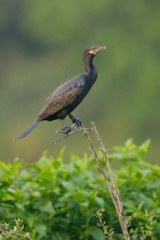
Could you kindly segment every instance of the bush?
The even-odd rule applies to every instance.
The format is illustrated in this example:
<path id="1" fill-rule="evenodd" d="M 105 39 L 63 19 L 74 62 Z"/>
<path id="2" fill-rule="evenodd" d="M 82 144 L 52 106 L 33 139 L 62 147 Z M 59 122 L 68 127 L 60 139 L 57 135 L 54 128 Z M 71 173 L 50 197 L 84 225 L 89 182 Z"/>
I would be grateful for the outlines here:
<path id="1" fill-rule="evenodd" d="M 10 226 L 10 224 L 4 223 L 5 224 L 0 224 L 0 240 L 8 240 L 6 239 L 15 240 L 32 240 L 29 237 L 29 233 L 26 233 L 22 230 L 24 229 L 23 220 L 19 219 L 17 219 L 16 221 L 15 219 L 15 224 L 12 229 Z"/>
<path id="2" fill-rule="evenodd" d="M 70 239 L 78 239 L 91 240 L 98 239 L 103 240 L 105 237 L 101 228 L 97 226 L 98 220 L 95 213 L 100 209 L 103 214 L 103 219 L 109 227 L 114 229 L 117 233 L 121 233 L 117 216 L 113 204 L 97 167 L 95 159 L 89 158 L 85 155 L 82 160 L 73 154 L 69 163 L 64 163 L 63 158 L 63 150 L 56 159 L 48 156 L 45 152 L 38 162 L 25 165 L 20 161 L 16 159 L 12 164 L 6 164 L 0 161 L 0 219 L 2 223 L 11 222 L 18 218 L 23 219 L 26 231 L 29 232 L 32 239 L 48 239 L 52 240 L 61 239 L 65 240 Z M 150 145 L 148 140 L 140 146 L 136 146 L 132 141 L 128 141 L 124 147 L 116 147 L 113 154 L 108 154 L 110 161 L 119 160 L 121 167 L 114 169 L 114 173 L 121 195 L 126 215 L 131 215 L 136 212 L 138 216 L 133 220 L 130 227 L 136 232 L 137 227 L 146 227 L 149 217 L 155 213 L 157 221 L 154 227 L 152 236 L 146 239 L 157 239 L 160 234 L 159 214 L 160 210 L 159 204 L 160 198 L 160 168 L 144 161 Z M 140 239 L 142 235 L 140 232 L 136 239 Z M 101 163 L 103 159 L 100 152 Z"/>

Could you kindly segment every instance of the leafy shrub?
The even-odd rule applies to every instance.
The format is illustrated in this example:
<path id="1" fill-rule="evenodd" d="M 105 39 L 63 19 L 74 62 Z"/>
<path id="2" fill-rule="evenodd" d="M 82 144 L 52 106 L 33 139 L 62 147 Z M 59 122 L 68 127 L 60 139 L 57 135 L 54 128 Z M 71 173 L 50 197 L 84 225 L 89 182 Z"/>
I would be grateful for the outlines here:
<path id="1" fill-rule="evenodd" d="M 12 240 L 32 240 L 29 237 L 29 233 L 26 233 L 22 230 L 24 229 L 23 220 L 19 219 L 17 219 L 16 221 L 15 219 L 15 224 L 13 228 L 10 227 L 10 224 L 4 223 L 5 224 L 0 224 L 0 232 L 1 232 L 0 236 L 0 240 L 2 239 L 5 240 L 9 239 Z"/>
<path id="2" fill-rule="evenodd" d="M 110 229 L 114 228 L 117 233 L 121 233 L 121 231 L 113 204 L 98 169 L 94 158 L 85 156 L 82 160 L 73 154 L 69 163 L 64 163 L 63 158 L 63 150 L 56 159 L 48 156 L 45 152 L 38 162 L 31 164 L 24 165 L 21 161 L 16 160 L 10 164 L 6 164 L 0 161 L 0 219 L 2 223 L 11 222 L 15 219 L 19 218 L 24 220 L 25 229 L 29 232 L 32 239 L 49 239 L 53 240 L 58 239 L 80 239 L 91 240 L 98 239 L 103 240 L 105 237 L 101 228 L 97 226 L 96 212 L 100 209 L 103 213 L 103 218 Z M 138 216 L 132 220 L 131 228 L 136 232 L 137 226 L 146 227 L 148 217 L 155 213 L 157 219 L 157 223 L 154 227 L 152 237 L 146 239 L 157 239 L 160 234 L 159 214 L 160 210 L 159 204 L 160 200 L 160 168 L 144 161 L 145 156 L 149 148 L 149 140 L 140 146 L 136 146 L 132 141 L 128 141 L 124 147 L 116 147 L 114 153 L 109 155 L 110 161 L 119 160 L 121 167 L 114 169 L 114 173 L 121 195 L 126 214 L 131 215 L 136 212 Z M 103 163 L 103 159 L 100 152 L 100 158 Z M 137 239 L 140 239 L 141 235 L 137 235 Z"/>

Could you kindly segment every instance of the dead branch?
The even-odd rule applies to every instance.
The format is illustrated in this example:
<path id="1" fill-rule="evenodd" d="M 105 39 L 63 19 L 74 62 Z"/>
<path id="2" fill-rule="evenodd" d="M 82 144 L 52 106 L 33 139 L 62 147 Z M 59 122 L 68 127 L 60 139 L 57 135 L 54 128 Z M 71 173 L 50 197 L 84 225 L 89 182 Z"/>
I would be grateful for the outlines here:
<path id="1" fill-rule="evenodd" d="M 65 138 L 69 137 L 74 134 L 82 131 L 84 134 L 88 143 L 89 143 L 91 150 L 92 151 L 94 155 L 98 166 L 106 184 L 106 186 L 112 199 L 114 205 L 117 213 L 122 231 L 123 235 L 125 240 L 129 240 L 130 239 L 129 237 L 126 220 L 124 213 L 122 201 L 120 195 L 114 176 L 111 168 L 110 163 L 108 159 L 106 154 L 108 151 L 109 150 L 106 151 L 103 144 L 95 125 L 94 122 L 91 123 L 92 127 L 90 128 L 85 128 L 82 124 L 82 127 L 73 131 L 66 135 L 64 135 L 51 143 L 55 144 Z M 98 142 L 104 158 L 108 172 L 110 177 L 110 181 L 107 178 L 100 161 L 97 153 L 89 136 L 88 131 L 89 131 L 92 130 Z"/>

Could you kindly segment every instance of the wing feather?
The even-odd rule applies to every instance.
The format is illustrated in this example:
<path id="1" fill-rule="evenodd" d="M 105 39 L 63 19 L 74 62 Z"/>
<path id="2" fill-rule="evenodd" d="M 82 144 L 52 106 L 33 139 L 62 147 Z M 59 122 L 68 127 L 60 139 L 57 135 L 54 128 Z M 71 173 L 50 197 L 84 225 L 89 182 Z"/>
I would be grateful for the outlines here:
<path id="1" fill-rule="evenodd" d="M 62 84 L 56 89 L 55 89 L 47 99 L 44 106 L 41 111 L 38 117 L 38 120 L 42 120 L 48 117 L 53 115 L 58 112 L 62 110 L 66 107 L 72 104 L 78 95 L 80 95 L 83 89 L 84 83 L 84 78 L 82 74 L 80 75 L 78 75 L 73 78 Z"/>

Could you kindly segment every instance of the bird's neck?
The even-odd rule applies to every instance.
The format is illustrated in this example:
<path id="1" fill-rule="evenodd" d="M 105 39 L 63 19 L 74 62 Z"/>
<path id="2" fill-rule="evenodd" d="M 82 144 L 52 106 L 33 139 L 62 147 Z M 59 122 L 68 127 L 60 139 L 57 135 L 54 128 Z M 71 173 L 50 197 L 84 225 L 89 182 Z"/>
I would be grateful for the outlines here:
<path id="1" fill-rule="evenodd" d="M 94 58 L 92 55 L 88 57 L 83 59 L 84 66 L 86 71 L 87 75 L 91 76 L 93 76 L 91 77 L 96 79 L 97 75 L 97 71 L 96 68 L 93 63 L 93 58 Z"/>

